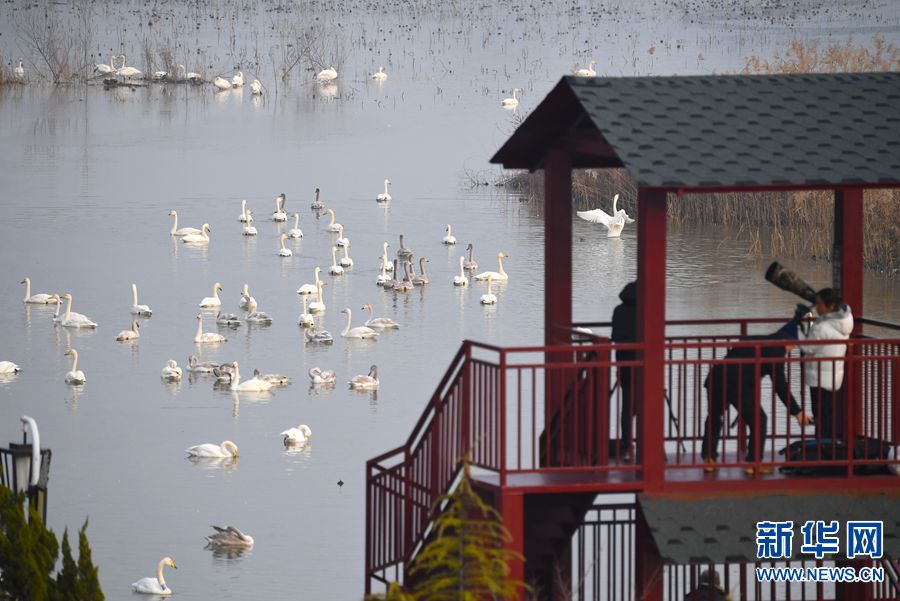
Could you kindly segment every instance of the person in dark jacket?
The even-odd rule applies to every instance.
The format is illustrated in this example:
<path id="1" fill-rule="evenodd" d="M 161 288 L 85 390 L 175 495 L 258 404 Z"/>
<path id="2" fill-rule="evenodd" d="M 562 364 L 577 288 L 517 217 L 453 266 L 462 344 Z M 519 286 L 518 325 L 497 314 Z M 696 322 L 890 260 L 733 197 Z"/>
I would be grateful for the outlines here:
<path id="1" fill-rule="evenodd" d="M 686 601 L 726 601 L 728 598 L 721 587 L 718 572 L 714 571 L 704 570 L 701 574 L 697 588 L 693 591 L 687 594 L 684 599 Z"/>
<path id="2" fill-rule="evenodd" d="M 784 345 L 760 346 L 760 356 L 763 360 L 759 367 L 759 378 L 756 377 L 756 365 L 751 362 L 736 364 L 716 363 L 711 369 L 704 383 L 708 395 L 709 409 L 704 429 L 701 454 L 706 464 L 706 472 L 714 471 L 717 457 L 725 404 L 729 403 L 737 409 L 740 417 L 749 430 L 749 437 L 746 461 L 755 462 L 764 455 L 767 427 L 767 413 L 762 409 L 765 399 L 761 403 L 759 419 L 759 431 L 756 431 L 754 411 L 755 395 L 763 378 L 767 376 L 773 380 L 773 386 L 779 398 L 802 426 L 811 422 L 791 392 L 787 382 L 784 357 L 791 352 L 793 345 L 786 340 Z M 743 337 L 740 341 L 797 339 L 797 322 L 793 320 L 772 335 Z M 756 350 L 752 345 L 731 348 L 723 359 L 752 359 L 756 357 Z M 759 444 L 759 455 L 754 455 L 758 438 Z M 753 467 L 749 467 L 744 471 L 753 475 Z M 764 467 L 760 470 L 767 473 L 772 469 Z"/>
<path id="3" fill-rule="evenodd" d="M 616 343 L 635 343 L 637 338 L 637 285 L 634 281 L 627 284 L 618 295 L 622 302 L 614 310 L 612 318 L 612 327 L 611 340 Z M 634 401 L 635 390 L 633 384 L 633 377 L 634 367 L 628 366 L 622 366 L 617 369 L 618 384 L 621 390 L 621 420 L 620 449 L 625 459 L 630 459 L 631 454 L 633 411 L 637 405 Z M 633 350 L 616 350 L 616 361 L 634 361 L 637 357 L 637 352 Z"/>

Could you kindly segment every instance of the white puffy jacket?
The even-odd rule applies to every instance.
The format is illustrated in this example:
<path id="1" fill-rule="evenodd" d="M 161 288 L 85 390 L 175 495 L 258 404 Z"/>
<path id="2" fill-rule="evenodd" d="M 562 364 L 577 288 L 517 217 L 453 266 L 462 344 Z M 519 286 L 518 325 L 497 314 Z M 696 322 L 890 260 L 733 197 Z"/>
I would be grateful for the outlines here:
<path id="1" fill-rule="evenodd" d="M 798 332 L 798 339 L 803 340 L 847 340 L 853 329 L 854 323 L 850 307 L 843 303 L 833 312 L 819 316 L 810 327 L 808 333 L 804 335 L 802 331 Z M 844 361 L 817 361 L 806 363 L 805 368 L 806 383 L 811 387 L 820 387 L 831 391 L 840 389 L 843 381 Z M 845 344 L 831 344 L 827 345 L 801 346 L 801 350 L 804 355 L 814 357 L 845 357 L 847 348 Z"/>

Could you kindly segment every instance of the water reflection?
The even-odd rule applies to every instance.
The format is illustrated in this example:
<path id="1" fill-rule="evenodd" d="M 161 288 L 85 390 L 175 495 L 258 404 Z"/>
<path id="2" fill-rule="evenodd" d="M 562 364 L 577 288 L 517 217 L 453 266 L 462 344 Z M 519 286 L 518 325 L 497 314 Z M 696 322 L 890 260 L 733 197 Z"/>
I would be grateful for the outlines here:
<path id="1" fill-rule="evenodd" d="M 312 451 L 312 445 L 309 441 L 304 443 L 294 444 L 284 443 L 283 455 L 306 458 L 310 458 Z"/>
<path id="2" fill-rule="evenodd" d="M 199 468 L 212 471 L 220 471 L 231 472 L 237 469 L 238 457 L 205 457 L 189 456 L 185 459 Z"/>
<path id="3" fill-rule="evenodd" d="M 217 560 L 226 560 L 231 561 L 241 559 L 252 554 L 252 549 L 243 548 L 241 547 L 231 547 L 218 545 L 206 544 L 205 549 L 212 551 L 212 557 Z"/>

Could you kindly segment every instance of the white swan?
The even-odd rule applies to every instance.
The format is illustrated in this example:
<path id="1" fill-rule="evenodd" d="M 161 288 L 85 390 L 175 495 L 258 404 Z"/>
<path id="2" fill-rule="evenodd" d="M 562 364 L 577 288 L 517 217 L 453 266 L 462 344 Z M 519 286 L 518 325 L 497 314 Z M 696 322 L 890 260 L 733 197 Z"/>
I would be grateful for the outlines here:
<path id="1" fill-rule="evenodd" d="M 294 226 L 289 232 L 289 237 L 293 239 L 298 239 L 303 237 L 303 233 L 299 226 L 300 217 L 299 213 L 294 213 Z"/>
<path id="2" fill-rule="evenodd" d="M 212 297 L 204 297 L 198 305 L 202 308 L 217 308 L 221 306 L 221 301 L 218 294 L 223 289 L 220 283 L 216 282 L 213 287 Z"/>
<path id="3" fill-rule="evenodd" d="M 322 280 L 317 280 L 317 300 L 310 303 L 309 306 L 309 311 L 312 313 L 322 313 L 326 311 L 326 307 L 323 301 L 322 290 L 326 283 Z"/>
<path id="4" fill-rule="evenodd" d="M 253 221 L 252 215 L 247 208 L 247 202 L 244 198 L 241 203 L 241 214 L 238 221 L 245 223 L 249 223 Z"/>
<path id="5" fill-rule="evenodd" d="M 61 297 L 67 301 L 67 306 L 66 311 L 60 322 L 64 327 L 79 328 L 96 328 L 98 324 L 90 320 L 89 318 L 82 314 L 71 311 L 72 303 L 72 296 L 70 293 L 66 293 Z"/>
<path id="6" fill-rule="evenodd" d="M 338 238 L 335 244 L 339 247 L 343 247 L 349 245 L 350 243 L 349 239 L 343 236 L 344 228 L 341 224 L 338 230 Z"/>
<path id="7" fill-rule="evenodd" d="M 291 249 L 285 247 L 285 242 L 288 238 L 287 234 L 282 233 L 279 238 L 280 242 L 280 247 L 277 253 L 279 257 L 292 257 L 293 253 Z"/>
<path id="8" fill-rule="evenodd" d="M 246 311 L 250 310 L 247 308 L 251 306 L 257 306 L 256 300 L 250 295 L 249 290 L 249 285 L 245 283 L 243 286 L 241 293 L 241 298 L 239 302 L 239 308 Z"/>
<path id="9" fill-rule="evenodd" d="M 603 224 L 608 230 L 607 237 L 611 238 L 620 237 L 623 229 L 626 224 L 633 223 L 635 220 L 628 216 L 624 209 L 617 209 L 617 202 L 620 194 L 615 194 L 613 198 L 613 213 L 611 216 L 599 208 L 593 210 L 577 212 L 578 217 L 590 222 Z"/>
<path id="10" fill-rule="evenodd" d="M 497 281 L 508 281 L 508 275 L 504 270 L 502 260 L 510 255 L 505 252 L 498 252 L 498 271 L 496 272 L 489 271 L 480 273 L 474 276 L 474 280 L 486 280 L 490 277 Z"/>
<path id="11" fill-rule="evenodd" d="M 283 442 L 285 445 L 294 444 L 298 445 L 307 443 L 311 437 L 311 429 L 305 424 L 298 425 L 299 426 L 287 429 L 280 434 L 283 436 Z"/>
<path id="12" fill-rule="evenodd" d="M 319 274 L 321 271 L 321 267 L 316 267 L 314 271 L 314 283 L 310 284 L 304 284 L 297 290 L 297 294 L 302 295 L 308 295 L 317 294 L 318 290 L 317 283 L 319 280 Z"/>
<path id="13" fill-rule="evenodd" d="M 188 80 L 195 83 L 202 80 L 202 76 L 198 73 L 194 72 L 187 72 L 184 64 L 178 64 L 177 67 L 177 78 L 181 80 Z"/>
<path id="14" fill-rule="evenodd" d="M 197 318 L 198 323 L 197 332 L 194 338 L 194 342 L 197 344 L 208 344 L 224 342 L 226 339 L 223 335 L 213 332 L 208 332 L 204 333 L 202 330 L 203 315 L 198 313 Z"/>
<path id="15" fill-rule="evenodd" d="M 65 374 L 65 382 L 68 384 L 75 384 L 79 385 L 85 383 L 86 379 L 84 372 L 78 369 L 78 352 L 74 349 L 68 349 L 64 355 L 73 357 L 73 361 L 71 370 Z"/>
<path id="16" fill-rule="evenodd" d="M 168 381 L 180 381 L 182 377 L 182 368 L 178 366 L 176 361 L 169 359 L 161 372 L 161 379 Z"/>
<path id="17" fill-rule="evenodd" d="M 138 297 L 136 284 L 133 283 L 132 286 L 133 300 L 133 304 L 131 308 L 131 314 L 146 317 L 150 317 L 152 314 L 152 309 L 148 305 L 144 305 L 138 304 Z"/>
<path id="18" fill-rule="evenodd" d="M 313 315 L 309 312 L 308 305 L 308 295 L 301 295 L 303 306 L 303 311 L 298 318 L 298 325 L 305 327 L 309 327 L 314 325 L 314 319 Z"/>
<path id="19" fill-rule="evenodd" d="M 375 329 L 400 329 L 400 324 L 389 318 L 383 317 L 379 317 L 377 318 L 373 317 L 373 308 L 371 304 L 365 304 L 362 309 L 367 310 L 369 318 L 365 323 L 365 326 Z"/>
<path id="20" fill-rule="evenodd" d="M 459 275 L 453 277 L 453 286 L 468 286 L 468 278 L 465 274 L 464 265 L 464 257 L 460 255 L 459 261 L 460 271 Z"/>
<path id="21" fill-rule="evenodd" d="M 389 282 L 392 287 L 393 285 L 393 277 L 388 275 L 386 268 L 386 265 L 390 264 L 393 271 L 393 265 L 382 260 L 381 272 L 376 278 L 376 285 L 381 286 L 387 286 Z"/>
<path id="22" fill-rule="evenodd" d="M 122 60 L 122 67 L 116 70 L 116 75 L 129 79 L 142 75 L 141 71 L 133 67 L 126 66 L 126 55 L 124 54 L 119 56 Z"/>
<path id="23" fill-rule="evenodd" d="M 413 277 L 412 280 L 413 285 L 419 286 L 426 285 L 430 282 L 426 272 L 425 263 L 430 262 L 424 257 L 420 257 L 419 260 L 420 270 L 420 274 Z"/>
<path id="24" fill-rule="evenodd" d="M 162 80 L 166 78 L 168 76 L 168 72 L 167 71 L 157 70 L 152 73 L 152 79 L 156 81 Z"/>
<path id="25" fill-rule="evenodd" d="M 211 443 L 205 443 L 192 446 L 185 450 L 188 456 L 195 457 L 218 458 L 238 457 L 238 446 L 233 442 L 229 440 L 225 440 L 219 445 Z"/>
<path id="26" fill-rule="evenodd" d="M 257 79 L 254 79 L 250 86 L 251 90 L 251 94 L 258 96 L 262 95 L 262 91 L 263 91 L 261 82 Z"/>
<path id="27" fill-rule="evenodd" d="M 117 334 L 116 341 L 121 341 L 119 342 L 136 340 L 140 337 L 139 330 L 139 324 L 137 320 L 133 320 L 131 329 L 127 330 L 124 330 Z"/>
<path id="28" fill-rule="evenodd" d="M 597 74 L 593 67 L 597 62 L 597 60 L 591 60 L 587 68 L 578 68 L 574 70 L 573 74 L 578 77 L 593 77 Z"/>
<path id="29" fill-rule="evenodd" d="M 111 55 L 109 64 L 102 64 L 104 63 L 95 64 L 94 71 L 99 73 L 101 75 L 107 75 L 111 74 L 116 70 L 115 66 L 115 61 L 116 55 Z"/>
<path id="30" fill-rule="evenodd" d="M 476 270 L 478 265 L 473 256 L 473 244 L 469 243 L 467 246 L 468 258 L 464 262 L 464 269 L 469 270 Z"/>
<path id="31" fill-rule="evenodd" d="M 241 88 L 244 84 L 244 80 L 242 71 L 239 71 L 232 79 L 232 86 L 235 88 Z"/>
<path id="32" fill-rule="evenodd" d="M 314 385 L 321 385 L 334 383 L 336 379 L 336 375 L 334 371 L 330 370 L 323 371 L 320 367 L 313 367 L 308 372 L 311 380 Z"/>
<path id="33" fill-rule="evenodd" d="M 391 181 L 388 179 L 384 179 L 384 193 L 379 193 L 376 197 L 376 202 L 388 202 L 392 200 L 392 196 L 388 193 L 388 188 L 391 184 Z"/>
<path id="34" fill-rule="evenodd" d="M 25 78 L 25 73 L 23 59 L 19 58 L 17 67 L 14 70 L 15 79 L 19 82 L 24 82 Z"/>
<path id="35" fill-rule="evenodd" d="M 442 243 L 446 245 L 453 245 L 457 244 L 457 240 L 455 236 L 452 235 L 451 225 L 447 223 L 446 234 L 442 239 Z"/>
<path id="36" fill-rule="evenodd" d="M 273 221 L 280 222 L 287 222 L 287 215 L 284 210 L 284 205 L 286 200 L 286 196 L 283 192 L 277 196 L 275 200 L 276 204 L 276 211 L 272 215 Z"/>
<path id="37" fill-rule="evenodd" d="M 316 211 L 325 209 L 324 203 L 320 199 L 320 189 L 317 187 L 315 190 L 315 198 L 311 205 L 311 209 Z"/>
<path id="38" fill-rule="evenodd" d="M 376 365 L 371 365 L 368 375 L 355 375 L 349 382 L 350 388 L 359 389 L 377 389 L 379 386 L 378 373 L 378 369 Z"/>
<path id="39" fill-rule="evenodd" d="M 394 272 L 394 266 L 392 262 L 388 258 L 387 250 L 388 246 L 389 246 L 387 242 L 383 242 L 383 254 L 381 258 L 383 270 L 390 272 Z"/>
<path id="40" fill-rule="evenodd" d="M 0 361 L 0 374 L 5 374 L 5 375 L 18 373 L 21 369 L 18 365 L 10 361 Z"/>
<path id="41" fill-rule="evenodd" d="M 203 232 L 199 229 L 191 227 L 178 228 L 178 216 L 177 211 L 171 209 L 167 215 L 174 217 L 173 225 L 170 232 L 171 236 L 181 237 L 189 235 L 199 235 Z"/>
<path id="42" fill-rule="evenodd" d="M 325 82 L 332 81 L 337 78 L 337 71 L 332 67 L 330 67 L 321 71 L 316 75 L 316 79 L 321 82 Z"/>
<path id="43" fill-rule="evenodd" d="M 25 294 L 23 300 L 24 303 L 29 304 L 60 304 L 60 297 L 55 294 L 38 293 L 33 295 L 31 293 L 31 283 L 30 278 L 26 276 L 20 283 L 25 285 Z"/>
<path id="44" fill-rule="evenodd" d="M 505 108 L 514 108 L 518 106 L 519 102 L 517 97 L 517 93 L 521 92 L 522 90 L 518 88 L 514 88 L 512 92 L 512 98 L 506 98 L 501 101 L 501 106 Z"/>
<path id="45" fill-rule="evenodd" d="M 224 528 L 213 525 L 212 526 L 217 532 L 206 537 L 208 546 L 216 547 L 249 548 L 254 545 L 254 539 L 233 526 L 228 526 Z"/>
<path id="46" fill-rule="evenodd" d="M 222 91 L 231 90 L 232 86 L 230 81 L 220 76 L 216 76 L 213 81 L 213 85 L 217 88 L 218 91 Z"/>
<path id="47" fill-rule="evenodd" d="M 242 210 L 244 214 L 241 220 L 244 224 L 242 231 L 242 235 L 247 236 L 254 236 L 258 234 L 257 228 L 252 225 L 253 218 L 252 217 L 252 212 L 246 208 L 246 201 L 242 201 Z"/>
<path id="48" fill-rule="evenodd" d="M 489 275 L 487 280 L 488 282 L 488 286 L 487 293 L 482 295 L 480 299 L 480 304 L 492 305 L 497 303 L 497 297 L 492 293 L 492 289 L 493 275 Z"/>
<path id="49" fill-rule="evenodd" d="M 340 265 L 345 268 L 352 268 L 354 263 L 352 258 L 349 255 L 349 251 L 350 245 L 349 243 L 342 247 L 344 256 L 340 260 Z"/>
<path id="50" fill-rule="evenodd" d="M 328 272 L 332 275 L 344 275 L 344 268 L 337 263 L 336 255 L 338 247 L 333 245 L 332 250 L 332 264 Z"/>
<path id="51" fill-rule="evenodd" d="M 238 392 L 262 392 L 271 390 L 273 384 L 261 378 L 255 377 L 240 383 L 240 374 L 237 361 L 232 362 L 232 376 L 230 390 Z"/>
<path id="52" fill-rule="evenodd" d="M 342 227 L 341 223 L 335 223 L 335 214 L 333 209 L 328 209 L 327 212 L 330 216 L 330 222 L 328 226 L 326 226 L 326 231 L 331 232 L 339 232 Z"/>
<path id="53" fill-rule="evenodd" d="M 178 569 L 174 562 L 170 557 L 165 557 L 159 562 L 155 579 L 152 577 L 145 577 L 132 584 L 133 591 L 139 593 L 162 595 L 171 595 L 172 591 L 166 584 L 163 574 L 163 568 L 167 566 Z"/>
<path id="54" fill-rule="evenodd" d="M 384 70 L 384 66 L 380 66 L 378 71 L 372 74 L 371 78 L 374 80 L 383 82 L 387 79 L 387 75 Z"/>
<path id="55" fill-rule="evenodd" d="M 203 223 L 200 234 L 190 234 L 182 237 L 182 242 L 187 243 L 204 244 L 209 243 L 210 239 L 209 234 L 211 229 L 208 223 Z"/>
<path id="56" fill-rule="evenodd" d="M 218 364 L 211 362 L 200 362 L 196 355 L 191 355 L 188 359 L 188 371 L 195 373 L 205 373 L 203 374 L 213 373 L 214 369 L 219 367 Z"/>
<path id="57" fill-rule="evenodd" d="M 360 326 L 353 328 L 351 327 L 352 317 L 352 312 L 349 307 L 342 310 L 341 313 L 345 313 L 347 316 L 347 322 L 345 327 L 340 336 L 347 338 L 366 339 L 376 339 L 379 333 L 367 326 Z"/>

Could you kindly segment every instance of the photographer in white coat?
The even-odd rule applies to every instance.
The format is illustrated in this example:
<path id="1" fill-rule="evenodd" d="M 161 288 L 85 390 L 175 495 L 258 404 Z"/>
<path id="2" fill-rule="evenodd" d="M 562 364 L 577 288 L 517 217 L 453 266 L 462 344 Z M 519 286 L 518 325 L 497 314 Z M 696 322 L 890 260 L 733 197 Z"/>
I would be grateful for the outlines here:
<path id="1" fill-rule="evenodd" d="M 810 387 L 811 406 L 815 421 L 818 439 L 840 440 L 843 436 L 844 414 L 844 396 L 842 390 L 844 371 L 844 360 L 847 350 L 847 344 L 800 345 L 803 356 L 821 358 L 821 361 L 812 361 L 805 364 L 804 370 L 807 383 Z M 854 322 L 850 307 L 844 303 L 838 293 L 833 288 L 825 288 L 818 291 L 815 298 L 815 305 L 817 316 L 813 323 L 802 325 L 798 334 L 799 340 L 819 341 L 824 340 L 844 341 L 848 339 L 854 327 Z"/>

